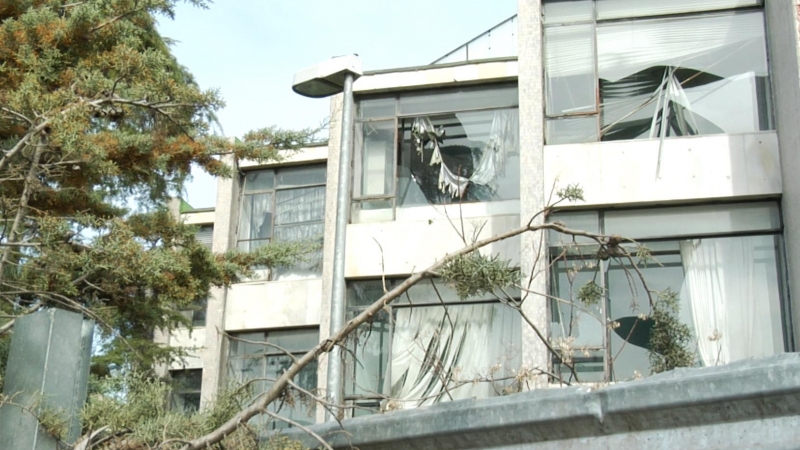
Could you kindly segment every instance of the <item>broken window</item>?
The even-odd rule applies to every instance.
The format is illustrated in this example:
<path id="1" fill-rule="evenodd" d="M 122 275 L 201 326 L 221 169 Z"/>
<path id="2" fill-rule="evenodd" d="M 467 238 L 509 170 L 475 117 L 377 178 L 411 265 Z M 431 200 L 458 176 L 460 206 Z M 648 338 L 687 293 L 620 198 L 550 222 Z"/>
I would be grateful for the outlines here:
<path id="1" fill-rule="evenodd" d="M 274 240 L 281 241 L 298 241 L 322 243 L 324 231 L 324 215 L 326 170 L 325 165 L 317 166 L 262 170 L 247 172 L 245 176 L 238 234 L 238 246 L 240 250 L 251 251 Z M 320 249 L 304 255 L 304 261 L 299 262 L 292 268 L 273 268 L 271 275 L 272 280 L 299 279 L 321 276 L 322 264 L 322 249 L 320 244 Z"/>
<path id="2" fill-rule="evenodd" d="M 477 91 L 463 91 L 401 96 L 389 99 L 364 100 L 359 102 L 359 118 L 356 128 L 356 149 L 352 222 L 386 221 L 397 218 L 398 211 L 419 206 L 511 200 L 519 199 L 519 125 L 516 88 L 504 87 Z"/>
<path id="3" fill-rule="evenodd" d="M 345 393 L 355 416 L 381 409 L 405 409 L 456 399 L 502 395 L 513 389 L 513 375 L 520 365 L 520 332 L 521 320 L 517 312 L 491 295 L 461 300 L 451 288 L 440 282 L 423 281 L 413 287 L 370 321 L 362 325 L 349 339 L 346 366 Z M 349 282 L 347 294 L 348 315 L 354 317 L 383 294 L 383 283 L 379 281 Z M 387 280 L 387 288 L 391 289 L 403 280 Z"/>
<path id="4" fill-rule="evenodd" d="M 551 1 L 545 4 L 546 23 L 557 23 L 544 28 L 547 121 L 546 140 L 548 144 L 580 143 L 600 140 L 659 139 L 676 136 L 742 133 L 774 129 L 772 123 L 763 12 L 747 9 L 671 17 L 660 17 L 665 15 L 699 11 L 702 7 L 725 9 L 754 5 L 754 1 L 680 2 L 647 2 L 624 0 L 596 0 L 596 19 L 586 16 L 585 2 Z M 641 17 L 634 20 L 618 20 L 622 18 Z M 660 16 L 652 19 L 640 18 L 646 16 Z"/>
<path id="5" fill-rule="evenodd" d="M 783 297 L 779 274 L 780 222 L 776 203 L 742 203 L 693 207 L 673 207 L 643 210 L 613 210 L 597 212 L 554 213 L 549 220 L 563 222 L 572 228 L 635 238 L 647 248 L 653 259 L 645 261 L 635 257 L 636 266 L 626 259 L 596 258 L 597 244 L 583 238 L 576 242 L 552 232 L 549 237 L 552 261 L 550 315 L 551 340 L 559 347 L 572 349 L 570 356 L 581 382 L 618 381 L 651 374 L 650 350 L 653 325 L 647 291 L 656 296 L 669 290 L 676 295 L 678 309 L 676 317 L 690 329 L 692 338 L 686 345 L 697 365 L 706 366 L 724 364 L 746 358 L 767 356 L 782 352 L 788 347 L 783 330 Z M 597 302 L 586 301 L 580 291 L 590 283 L 598 285 L 600 298 Z M 568 381 L 573 375 L 558 357 L 553 357 L 553 371 Z M 644 278 L 646 287 L 636 275 L 637 270 Z"/>

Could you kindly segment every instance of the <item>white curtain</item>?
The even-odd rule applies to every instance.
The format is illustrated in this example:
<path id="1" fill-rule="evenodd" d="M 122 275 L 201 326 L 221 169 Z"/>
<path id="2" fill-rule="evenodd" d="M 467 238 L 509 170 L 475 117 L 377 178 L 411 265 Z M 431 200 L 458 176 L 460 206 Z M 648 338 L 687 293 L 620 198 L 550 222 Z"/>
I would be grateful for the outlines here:
<path id="1" fill-rule="evenodd" d="M 450 170 L 442 160 L 440 149 L 440 142 L 445 134 L 441 127 L 437 130 L 432 124 L 428 117 L 416 117 L 412 126 L 412 133 L 415 142 L 417 153 L 424 159 L 423 149 L 427 144 L 433 151 L 429 164 L 432 166 L 436 164 L 440 164 L 439 187 L 443 193 L 449 193 L 454 197 L 462 197 L 470 182 L 475 184 L 488 186 L 496 183 L 498 177 L 505 176 L 505 167 L 509 153 L 517 150 L 518 146 L 519 117 L 517 109 L 495 110 L 486 145 L 479 160 L 474 165 L 475 169 L 470 177 L 462 177 Z"/>
<path id="2" fill-rule="evenodd" d="M 244 198 L 242 211 L 240 215 L 239 239 L 243 240 L 256 239 L 264 239 L 271 238 L 271 225 L 272 197 L 272 193 L 263 193 L 261 194 L 247 194 Z"/>
<path id="3" fill-rule="evenodd" d="M 321 242 L 324 234 L 324 220 L 325 186 L 320 186 L 278 191 L 276 200 L 275 241 L 316 241 Z M 305 261 L 300 262 L 291 268 L 276 268 L 272 279 L 303 279 L 321 276 L 322 250 L 321 248 L 304 255 Z"/>
<path id="4" fill-rule="evenodd" d="M 493 377 L 500 378 L 505 374 L 513 373 L 519 364 L 519 349 L 516 343 L 520 333 L 520 320 L 511 309 L 500 304 L 462 305 L 434 306 L 397 308 L 392 346 L 391 377 L 391 397 L 400 400 L 400 404 L 406 408 L 431 404 L 443 400 L 493 396 L 499 390 L 508 385 L 509 381 L 500 381 L 493 383 L 470 383 L 457 387 L 457 382 L 473 380 L 478 377 L 489 376 L 491 366 L 498 364 L 502 367 Z"/>
<path id="5" fill-rule="evenodd" d="M 680 241 L 680 249 L 685 273 L 685 277 L 680 296 L 690 304 L 699 354 L 704 365 L 724 364 L 745 358 L 768 356 L 780 351 L 780 323 L 776 320 L 777 290 L 773 244 L 771 235 L 748 237 Z"/>

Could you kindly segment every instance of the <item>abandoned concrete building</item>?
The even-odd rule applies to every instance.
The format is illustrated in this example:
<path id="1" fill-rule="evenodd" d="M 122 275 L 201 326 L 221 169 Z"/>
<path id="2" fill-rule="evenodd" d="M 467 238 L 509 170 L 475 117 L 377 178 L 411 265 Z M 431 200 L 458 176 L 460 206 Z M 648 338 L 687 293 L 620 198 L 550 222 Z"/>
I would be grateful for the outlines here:
<path id="1" fill-rule="evenodd" d="M 690 329 L 697 368 L 630 383 L 616 383 L 652 375 L 647 349 L 606 324 L 636 319 L 628 270 L 610 260 L 577 269 L 562 235 L 534 232 L 489 245 L 484 251 L 512 261 L 526 277 L 526 291 L 508 292 L 518 298 L 536 291 L 521 305 L 536 330 L 506 303 L 490 295 L 462 298 L 438 280 L 422 283 L 392 305 L 349 343 L 339 382 L 348 411 L 345 428 L 357 435 L 358 448 L 551 448 L 580 444 L 584 438 L 603 435 L 607 446 L 638 448 L 643 441 L 673 439 L 666 447 L 713 448 L 714 437 L 744 448 L 773 439 L 776 448 L 800 441 L 798 360 L 787 354 L 796 348 L 800 282 L 800 69 L 796 0 L 519 0 L 518 13 L 428 65 L 364 73 L 354 84 L 352 185 L 344 251 L 345 317 L 352 317 L 397 282 L 465 245 L 463 238 L 484 238 L 522 226 L 552 201 L 555 190 L 579 183 L 585 201 L 560 203 L 548 220 L 590 232 L 622 235 L 646 244 L 658 262 L 641 267 L 651 289 L 678 293 L 680 321 Z M 229 382 L 277 375 L 291 363 L 291 356 L 256 344 L 266 340 L 301 355 L 330 334 L 338 168 L 342 127 L 342 94 L 331 98 L 331 122 L 328 144 L 309 147 L 274 165 L 228 160 L 242 176 L 219 180 L 215 209 L 184 211 L 183 216 L 215 252 L 252 249 L 275 240 L 319 240 L 322 248 L 296 267 L 261 270 L 253 280 L 213 291 L 204 306 L 192 312 L 194 326 L 157 339 L 191 349 L 191 357 L 169 369 L 182 387 L 174 392 L 179 407 L 200 408 Z M 565 367 L 536 336 L 541 329 L 550 341 L 571 350 L 579 387 L 554 390 Z M 593 278 L 602 289 L 602 303 L 581 309 L 550 298 L 575 298 L 574 289 Z M 304 388 L 324 392 L 330 384 L 326 359 L 304 369 L 294 382 Z M 304 425 L 325 422 L 325 409 L 300 402 L 280 414 Z M 534 392 L 506 396 L 521 370 L 543 369 L 526 387 Z M 476 424 L 481 419 L 484 432 L 470 443 L 453 438 Z M 442 379 L 440 365 L 471 383 Z M 610 382 L 610 387 L 588 393 L 581 385 Z M 750 433 L 743 438 L 732 423 L 746 423 Z M 561 421 L 587 431 L 558 431 Z M 314 429 L 333 432 L 335 422 Z M 412 410 L 380 415 L 387 409 Z"/>

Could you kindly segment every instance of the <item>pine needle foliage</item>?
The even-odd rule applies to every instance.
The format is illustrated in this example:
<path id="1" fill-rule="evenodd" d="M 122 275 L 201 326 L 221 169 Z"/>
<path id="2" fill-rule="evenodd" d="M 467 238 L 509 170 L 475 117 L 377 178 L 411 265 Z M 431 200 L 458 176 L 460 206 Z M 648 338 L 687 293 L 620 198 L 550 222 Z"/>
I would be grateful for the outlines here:
<path id="1" fill-rule="evenodd" d="M 272 127 L 254 131 L 235 141 L 214 135 L 216 113 L 224 104 L 217 91 L 200 89 L 191 74 L 171 55 L 168 43 L 156 30 L 156 19 L 172 18 L 178 0 L 0 0 L 0 314 L 11 316 L 39 307 L 58 307 L 81 312 L 98 322 L 106 335 L 105 364 L 145 367 L 174 355 L 173 350 L 155 346 L 151 340 L 155 328 L 170 330 L 188 321 L 179 312 L 208 294 L 210 287 L 230 285 L 248 274 L 253 265 L 292 265 L 311 247 L 303 244 L 273 244 L 250 254 L 232 252 L 216 256 L 195 241 L 195 228 L 180 224 L 167 208 L 170 197 L 179 193 L 193 165 L 219 177 L 235 175 L 220 157 L 246 158 L 261 161 L 276 160 L 311 141 L 316 130 L 287 131 Z M 139 203 L 133 212 L 125 207 L 133 198 Z M 194 6 L 205 7 L 204 0 L 189 0 Z"/>
<path id="2" fill-rule="evenodd" d="M 182 447 L 182 441 L 192 439 L 214 430 L 245 406 L 253 394 L 247 385 L 233 387 L 219 394 L 213 404 L 202 412 L 186 413 L 170 407 L 170 385 L 165 381 L 140 374 L 128 374 L 104 379 L 96 387 L 96 392 L 91 395 L 82 413 L 82 421 L 86 434 L 107 426 L 107 435 L 115 435 L 115 439 L 110 440 L 108 450 L 113 448 L 140 449 L 154 448 L 159 445 L 165 450 L 172 450 Z M 242 427 L 211 448 L 231 450 L 305 450 L 297 442 L 278 437 L 261 443 L 257 430 L 250 427 Z"/>
<path id="3" fill-rule="evenodd" d="M 651 318 L 654 322 L 650 336 L 650 347 L 649 356 L 652 372 L 657 373 L 672 370 L 679 367 L 692 367 L 695 363 L 695 357 L 689 348 L 693 334 L 689 326 L 679 320 L 679 299 L 677 293 L 669 289 L 659 293 L 652 311 Z"/>
<path id="4" fill-rule="evenodd" d="M 520 275 L 519 269 L 512 266 L 510 261 L 502 258 L 498 255 L 486 256 L 477 251 L 474 251 L 451 260 L 438 270 L 440 277 L 454 288 L 461 299 L 467 298 L 497 291 L 504 289 L 519 281 Z"/>

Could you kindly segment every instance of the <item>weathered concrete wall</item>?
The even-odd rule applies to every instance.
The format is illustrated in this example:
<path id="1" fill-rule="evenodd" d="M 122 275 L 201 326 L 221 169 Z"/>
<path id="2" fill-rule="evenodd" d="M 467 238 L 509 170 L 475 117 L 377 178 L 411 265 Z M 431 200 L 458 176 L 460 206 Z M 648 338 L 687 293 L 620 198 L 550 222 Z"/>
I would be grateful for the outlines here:
<path id="1" fill-rule="evenodd" d="M 202 358 L 206 341 L 206 330 L 203 326 L 193 329 L 182 328 L 173 331 L 170 336 L 169 345 L 186 349 L 188 355 L 181 361 L 175 361 L 168 367 L 172 370 L 193 369 L 199 369 L 203 367 L 203 362 Z"/>
<path id="2" fill-rule="evenodd" d="M 226 302 L 226 289 L 213 287 L 210 292 L 207 308 L 205 340 L 202 353 L 202 365 L 203 369 L 201 399 L 201 408 L 205 408 L 215 397 L 223 381 L 222 373 L 224 350 L 224 338 L 217 330 L 224 330 Z M 212 246 L 212 252 L 217 253 L 223 253 L 230 249 L 235 244 L 236 222 L 238 218 L 239 196 L 240 187 L 238 177 L 234 176 L 230 178 L 219 178 L 218 183 Z M 237 169 L 236 162 L 232 156 L 225 156 L 221 161 L 234 168 L 234 174 Z"/>
<path id="3" fill-rule="evenodd" d="M 435 88 L 493 81 L 513 80 L 517 78 L 519 69 L 517 61 L 509 60 L 507 61 L 493 61 L 477 63 L 467 63 L 451 66 L 442 67 L 438 66 L 427 66 L 388 72 L 382 72 L 363 76 L 354 83 L 354 90 L 357 94 L 367 94 L 383 92 L 414 89 Z M 329 143 L 335 142 L 332 134 Z"/>
<path id="4" fill-rule="evenodd" d="M 800 57 L 798 53 L 798 11 L 797 2 L 793 0 L 773 0 L 765 2 L 769 58 L 776 124 L 779 145 L 783 195 L 782 200 L 783 217 L 785 226 L 785 238 L 787 276 L 792 308 L 792 323 L 799 323 L 800 319 L 800 275 L 800 238 L 796 235 L 800 229 L 800 163 L 800 127 L 797 123 L 800 119 Z M 795 332 L 795 348 L 800 344 L 800 336 Z"/>
<path id="5" fill-rule="evenodd" d="M 666 202 L 737 197 L 780 196 L 782 179 L 777 136 L 775 132 L 678 138 L 665 140 L 661 152 L 661 167 L 657 178 L 660 140 L 644 140 L 544 146 L 545 186 L 562 186 L 579 183 L 585 192 L 585 202 L 579 202 L 576 206 Z"/>
<path id="6" fill-rule="evenodd" d="M 447 254 L 462 248 L 465 244 L 460 237 L 461 223 L 457 209 L 451 216 L 452 222 L 431 210 L 430 220 L 399 221 L 348 225 L 347 233 L 346 277 L 379 277 L 383 275 L 404 275 L 424 269 Z M 517 214 L 486 217 L 464 217 L 464 226 L 467 242 L 471 242 L 473 230 L 480 229 L 479 240 L 519 227 L 519 218 Z M 483 251 L 487 254 L 499 254 L 517 264 L 519 260 L 520 238 L 513 238 L 487 246 Z"/>
<path id="7" fill-rule="evenodd" d="M 336 422 L 315 425 L 310 428 L 337 449 L 358 448 L 362 450 L 459 449 L 517 449 L 544 450 L 592 448 L 637 449 L 647 448 L 670 449 L 680 448 L 705 449 L 800 448 L 800 354 L 785 354 L 763 359 L 742 361 L 726 366 L 678 370 L 641 380 L 596 389 L 585 387 L 557 388 L 479 400 L 472 399 L 439 404 L 434 406 L 345 420 L 340 427 Z M 319 444 L 301 430 L 290 430 L 287 436 L 301 440 L 310 448 Z"/>
<path id="8" fill-rule="evenodd" d="M 548 194 L 544 178 L 543 90 L 541 8 L 541 0 L 518 0 L 519 74 L 520 178 L 520 225 L 525 225 L 544 208 Z M 547 292 L 547 255 L 543 233 L 527 233 L 521 237 L 521 271 L 524 276 L 533 276 L 528 288 L 536 292 Z M 528 368 L 549 367 L 548 354 L 546 348 L 529 324 L 522 322 L 523 365 Z M 547 337 L 549 324 L 546 298 L 536 295 L 528 295 L 523 307 L 524 312 L 536 325 L 543 334 Z M 547 382 L 543 377 L 539 377 L 534 385 L 542 387 Z M 533 223 L 542 223 L 543 219 L 540 214 Z"/>
<path id="9" fill-rule="evenodd" d="M 320 322 L 320 313 L 322 286 L 322 279 L 307 280 L 258 282 L 236 284 L 228 290 L 225 323 L 225 329 L 229 331 L 253 329 L 266 329 L 305 326 L 317 326 Z"/>

